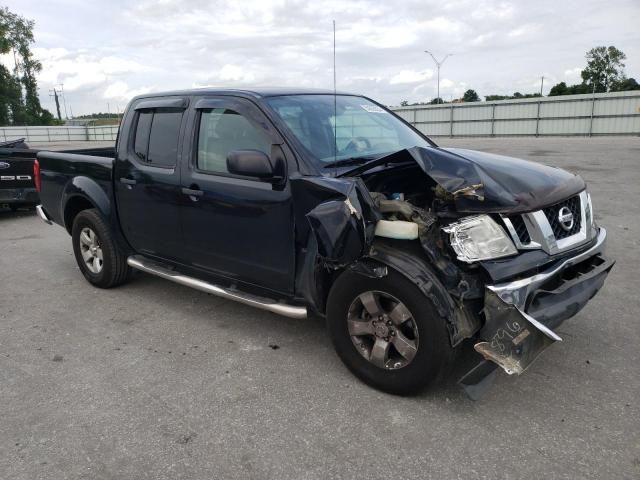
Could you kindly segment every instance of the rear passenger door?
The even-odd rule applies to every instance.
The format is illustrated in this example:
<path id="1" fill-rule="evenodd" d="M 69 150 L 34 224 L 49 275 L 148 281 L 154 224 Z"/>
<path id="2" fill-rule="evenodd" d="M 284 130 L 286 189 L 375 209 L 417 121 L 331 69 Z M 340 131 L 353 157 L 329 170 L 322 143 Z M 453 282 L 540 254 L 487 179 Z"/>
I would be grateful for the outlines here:
<path id="1" fill-rule="evenodd" d="M 293 233 L 294 229 L 290 188 L 288 184 L 277 187 L 267 181 L 230 174 L 227 168 L 227 154 L 235 150 L 260 150 L 273 158 L 277 151 L 284 157 L 284 151 L 271 145 L 283 145 L 283 140 L 263 113 L 249 100 L 234 97 L 200 98 L 190 113 L 189 130 L 193 135 L 190 141 L 189 162 L 183 162 L 182 184 L 186 201 L 181 213 L 185 252 L 188 256 L 187 263 L 215 274 L 287 293 L 293 291 L 295 250 Z"/>
<path id="2" fill-rule="evenodd" d="M 173 260 L 177 258 L 181 243 L 179 215 L 179 205 L 182 200 L 180 181 L 179 154 L 187 99 L 173 97 L 143 100 L 134 105 L 133 117 L 128 119 L 130 135 L 126 143 L 126 148 L 119 148 L 115 169 L 115 189 L 118 212 L 123 233 L 130 244 L 137 252 L 160 258 Z"/>

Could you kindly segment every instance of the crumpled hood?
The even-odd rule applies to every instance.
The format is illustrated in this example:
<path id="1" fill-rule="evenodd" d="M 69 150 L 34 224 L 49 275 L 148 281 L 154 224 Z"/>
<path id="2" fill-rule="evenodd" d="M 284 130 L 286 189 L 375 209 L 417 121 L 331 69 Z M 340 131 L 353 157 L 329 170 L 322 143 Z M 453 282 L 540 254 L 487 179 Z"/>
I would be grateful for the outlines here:
<path id="1" fill-rule="evenodd" d="M 377 165 L 404 162 L 410 159 L 415 160 L 424 172 L 449 193 L 453 195 L 457 210 L 461 212 L 489 212 L 512 213 L 536 210 L 557 203 L 585 189 L 585 184 L 581 177 L 555 167 L 551 167 L 520 159 L 465 149 L 428 147 L 414 147 L 395 152 L 342 175 L 350 175 L 363 172 Z"/>

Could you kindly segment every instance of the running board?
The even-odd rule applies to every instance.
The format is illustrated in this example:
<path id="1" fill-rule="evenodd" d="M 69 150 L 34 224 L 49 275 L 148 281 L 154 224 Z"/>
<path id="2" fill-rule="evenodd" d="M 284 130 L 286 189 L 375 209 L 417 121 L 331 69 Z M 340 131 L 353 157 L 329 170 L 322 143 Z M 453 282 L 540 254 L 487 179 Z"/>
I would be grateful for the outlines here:
<path id="1" fill-rule="evenodd" d="M 127 260 L 129 266 L 138 270 L 208 293 L 281 315 L 292 318 L 301 319 L 307 317 L 307 311 L 306 307 L 293 306 L 273 300 L 251 295 L 219 286 L 188 276 L 179 273 L 163 265 L 139 255 L 129 256 Z"/>

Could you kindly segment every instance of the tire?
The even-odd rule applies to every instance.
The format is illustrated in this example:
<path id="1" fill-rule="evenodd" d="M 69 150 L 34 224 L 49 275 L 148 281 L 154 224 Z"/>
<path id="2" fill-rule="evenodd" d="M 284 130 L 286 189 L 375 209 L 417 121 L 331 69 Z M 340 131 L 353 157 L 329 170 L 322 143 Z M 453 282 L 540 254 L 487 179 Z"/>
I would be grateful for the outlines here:
<path id="1" fill-rule="evenodd" d="M 118 247 L 113 238 L 109 228 L 96 209 L 82 210 L 75 218 L 72 227 L 72 238 L 74 254 L 79 268 L 89 283 L 100 288 L 110 288 L 126 282 L 130 273 L 130 267 L 126 264 L 127 257 Z"/>
<path id="2" fill-rule="evenodd" d="M 387 276 L 379 279 L 369 278 L 347 270 L 335 282 L 329 294 L 327 309 L 327 321 L 329 334 L 337 353 L 349 370 L 365 383 L 379 390 L 398 395 L 413 395 L 436 383 L 453 363 L 454 352 L 451 347 L 445 320 L 438 313 L 432 302 L 413 283 L 396 271 L 389 269 Z M 402 303 L 406 309 L 400 319 L 409 318 L 399 325 L 387 315 L 385 323 L 389 327 L 380 327 L 380 322 L 376 320 L 373 337 L 367 331 L 366 335 L 351 337 L 354 331 L 352 322 L 370 315 L 361 298 L 369 298 L 370 293 L 378 296 L 377 305 L 385 304 L 393 310 L 394 301 Z M 384 338 L 388 338 L 393 347 L 386 347 L 389 358 L 382 367 L 366 357 L 369 353 L 373 357 L 373 347 L 367 352 L 367 345 L 380 343 L 385 345 Z M 415 352 L 407 356 L 405 347 L 401 348 L 409 359 L 403 357 L 395 346 L 404 344 L 415 345 Z M 380 339 L 380 328 L 396 328 L 396 332 Z M 399 329 L 404 331 L 402 342 L 392 343 L 401 339 Z M 411 336 L 412 330 L 417 330 L 417 335 Z M 359 311 L 364 312 L 354 316 Z"/>

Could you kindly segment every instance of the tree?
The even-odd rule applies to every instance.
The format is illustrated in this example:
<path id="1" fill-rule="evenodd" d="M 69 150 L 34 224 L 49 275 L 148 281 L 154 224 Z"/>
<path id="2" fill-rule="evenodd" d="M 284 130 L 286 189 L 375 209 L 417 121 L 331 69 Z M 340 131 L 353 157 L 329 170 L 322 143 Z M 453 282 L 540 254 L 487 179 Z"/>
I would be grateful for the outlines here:
<path id="1" fill-rule="evenodd" d="M 480 98 L 474 89 L 469 89 L 464 93 L 462 98 L 463 102 L 475 102 L 480 101 Z"/>
<path id="2" fill-rule="evenodd" d="M 410 103 L 406 100 L 402 100 L 400 103 L 400 106 L 408 106 L 409 104 Z"/>
<path id="3" fill-rule="evenodd" d="M 625 78 L 625 79 L 612 85 L 611 91 L 623 91 L 640 90 L 640 84 L 633 78 Z"/>
<path id="4" fill-rule="evenodd" d="M 567 95 L 568 88 L 565 82 L 561 82 L 555 85 L 550 89 L 549 96 L 554 96 Z"/>
<path id="5" fill-rule="evenodd" d="M 0 7 L 0 54 L 12 54 L 14 61 L 14 69 L 12 74 L 6 67 L 0 65 L 0 124 L 9 125 L 46 125 L 51 124 L 52 115 L 42 108 L 38 96 L 36 75 L 43 69 L 41 63 L 34 58 L 30 48 L 34 40 L 33 32 L 34 22 L 11 12 L 5 7 Z"/>
<path id="6" fill-rule="evenodd" d="M 428 102 L 428 104 L 440 104 L 445 103 L 442 98 L 438 97 L 437 97 Z"/>
<path id="7" fill-rule="evenodd" d="M 551 88 L 549 95 L 550 96 L 571 95 L 592 93 L 594 87 L 591 87 L 585 83 L 578 84 L 567 86 L 565 82 L 560 82 Z"/>
<path id="8" fill-rule="evenodd" d="M 523 94 L 519 92 L 515 92 L 512 96 L 498 95 L 491 95 L 485 96 L 485 101 L 495 101 L 512 99 L 533 98 L 542 96 L 538 93 L 528 94 Z"/>
<path id="9" fill-rule="evenodd" d="M 590 86 L 592 91 L 595 85 L 595 92 L 604 92 L 611 91 L 611 86 L 624 80 L 624 65 L 623 60 L 627 59 L 624 53 L 613 46 L 599 46 L 587 51 L 586 58 L 588 62 L 586 68 L 580 73 L 584 83 Z"/>

